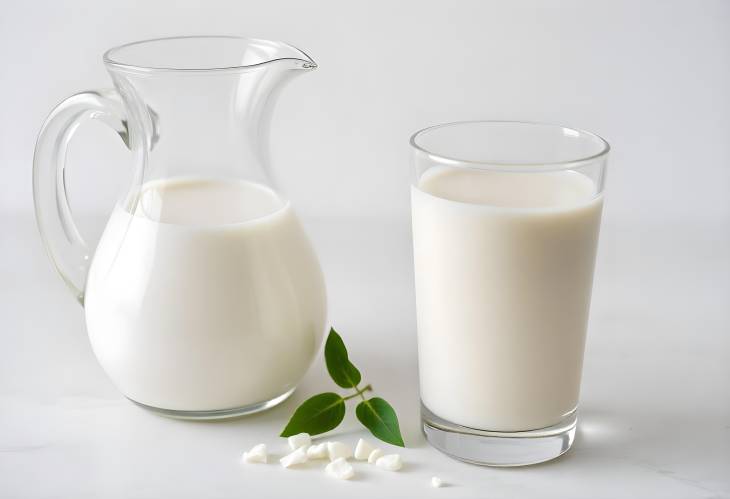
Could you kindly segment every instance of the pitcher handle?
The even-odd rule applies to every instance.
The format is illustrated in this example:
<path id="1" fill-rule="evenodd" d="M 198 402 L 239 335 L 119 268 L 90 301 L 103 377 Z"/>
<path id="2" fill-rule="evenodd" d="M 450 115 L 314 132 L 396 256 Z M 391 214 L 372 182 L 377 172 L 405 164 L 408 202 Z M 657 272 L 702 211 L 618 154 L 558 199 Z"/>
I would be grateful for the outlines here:
<path id="1" fill-rule="evenodd" d="M 126 112 L 120 96 L 114 89 L 81 92 L 67 98 L 54 108 L 44 123 L 37 140 L 33 163 L 33 190 L 36 219 L 44 245 L 55 268 L 83 306 L 84 292 L 92 252 L 79 232 L 73 220 L 67 194 L 66 177 L 66 154 L 68 145 L 79 125 L 89 119 L 99 119 L 114 129 L 129 148 L 129 139 Z"/>

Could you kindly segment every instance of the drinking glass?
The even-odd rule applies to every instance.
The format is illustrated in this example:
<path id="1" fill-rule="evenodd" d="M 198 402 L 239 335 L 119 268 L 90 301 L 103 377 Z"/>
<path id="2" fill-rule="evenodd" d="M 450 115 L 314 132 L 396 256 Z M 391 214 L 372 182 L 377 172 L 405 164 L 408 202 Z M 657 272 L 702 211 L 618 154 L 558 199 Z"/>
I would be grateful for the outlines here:
<path id="1" fill-rule="evenodd" d="M 423 432 L 431 445 L 458 459 L 482 465 L 513 466 L 532 464 L 552 459 L 566 452 L 574 441 L 583 356 L 609 146 L 603 138 L 585 131 L 557 125 L 525 122 L 476 121 L 442 124 L 414 133 L 410 141 L 415 178 L 411 189 L 420 381 Z"/>

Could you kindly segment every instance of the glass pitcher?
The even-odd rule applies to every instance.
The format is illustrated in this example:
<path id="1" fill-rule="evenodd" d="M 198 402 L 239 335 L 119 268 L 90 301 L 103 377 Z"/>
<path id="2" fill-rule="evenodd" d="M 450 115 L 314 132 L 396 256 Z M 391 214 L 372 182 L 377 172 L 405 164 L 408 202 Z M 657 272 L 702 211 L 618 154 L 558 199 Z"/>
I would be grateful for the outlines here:
<path id="1" fill-rule="evenodd" d="M 174 417 L 204 419 L 236 416 L 270 408 L 290 396 L 317 353 L 327 326 L 325 284 L 318 260 L 288 200 L 278 191 L 269 168 L 268 151 L 269 122 L 278 91 L 293 77 L 318 67 L 303 51 L 282 42 L 220 36 L 166 38 L 133 43 L 108 50 L 103 57 L 115 89 L 80 93 L 65 100 L 50 113 L 39 135 L 34 157 L 34 195 L 36 215 L 42 237 L 53 264 L 84 307 L 89 339 L 101 366 L 124 395 L 141 406 Z M 87 119 L 99 119 L 113 127 L 133 154 L 135 166 L 132 184 L 116 205 L 95 251 L 88 247 L 74 224 L 65 190 L 65 152 L 76 128 Z"/>

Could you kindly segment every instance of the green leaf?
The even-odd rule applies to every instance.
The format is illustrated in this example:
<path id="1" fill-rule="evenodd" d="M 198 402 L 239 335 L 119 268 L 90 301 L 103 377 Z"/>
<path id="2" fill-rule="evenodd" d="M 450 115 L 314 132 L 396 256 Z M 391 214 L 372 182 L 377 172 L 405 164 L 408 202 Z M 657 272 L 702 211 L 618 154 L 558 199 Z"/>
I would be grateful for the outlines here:
<path id="1" fill-rule="evenodd" d="M 391 405 L 383 399 L 378 397 L 374 397 L 363 401 L 359 403 L 356 409 L 356 414 L 359 421 L 370 430 L 373 435 L 381 440 L 396 446 L 405 447 L 400 431 L 397 415 Z"/>
<path id="2" fill-rule="evenodd" d="M 347 350 L 341 337 L 332 327 L 325 345 L 325 359 L 328 372 L 336 384 L 343 388 L 354 388 L 361 382 L 361 375 L 359 371 L 349 360 Z"/>
<path id="3" fill-rule="evenodd" d="M 316 395 L 308 399 L 299 406 L 280 435 L 282 437 L 287 437 L 305 432 L 314 435 L 320 434 L 333 429 L 338 426 L 343 419 L 345 414 L 345 407 L 344 400 L 340 395 L 330 392 Z"/>

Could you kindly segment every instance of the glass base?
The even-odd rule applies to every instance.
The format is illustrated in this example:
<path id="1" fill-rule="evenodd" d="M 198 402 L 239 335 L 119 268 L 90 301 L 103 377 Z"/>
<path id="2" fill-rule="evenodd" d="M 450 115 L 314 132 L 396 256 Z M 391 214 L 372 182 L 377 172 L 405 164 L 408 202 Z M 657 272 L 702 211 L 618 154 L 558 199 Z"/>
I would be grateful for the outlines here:
<path id="1" fill-rule="evenodd" d="M 163 416 L 177 419 L 192 420 L 215 420 L 239 417 L 256 413 L 269 409 L 285 401 L 295 390 L 295 387 L 285 393 L 267 401 L 260 402 L 241 407 L 228 409 L 201 411 L 196 411 L 174 410 L 155 407 L 144 404 L 127 397 L 131 401 L 138 406 L 155 413 Z"/>
<path id="2" fill-rule="evenodd" d="M 513 432 L 499 432 L 479 430 L 455 424 L 438 417 L 421 403 L 422 428 L 428 442 L 439 451 L 459 460 L 478 465 L 506 467 L 531 465 L 554 459 L 568 451 L 574 442 L 577 422 L 577 413 L 575 409 L 556 425 L 536 430 Z"/>

